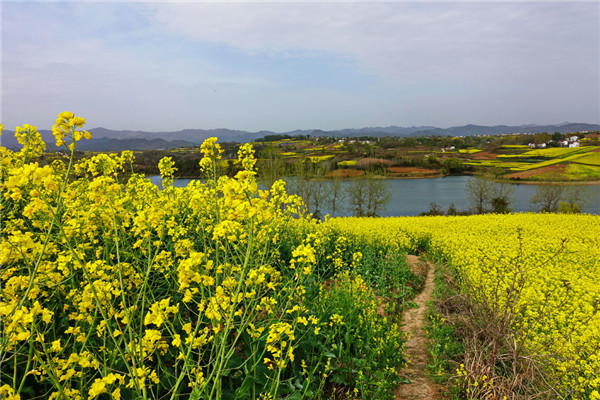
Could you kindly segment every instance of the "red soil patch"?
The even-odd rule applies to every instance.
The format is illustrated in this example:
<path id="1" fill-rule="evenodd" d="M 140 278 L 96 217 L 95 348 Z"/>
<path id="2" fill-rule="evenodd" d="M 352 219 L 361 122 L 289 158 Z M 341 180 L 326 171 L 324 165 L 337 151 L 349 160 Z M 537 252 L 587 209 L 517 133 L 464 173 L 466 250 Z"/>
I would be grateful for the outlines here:
<path id="1" fill-rule="evenodd" d="M 518 172 L 506 175 L 506 177 L 510 179 L 525 179 L 544 174 L 553 175 L 560 175 L 564 173 L 566 169 L 567 164 L 556 164 L 548 166 L 539 168 L 531 170 Z"/>
<path id="2" fill-rule="evenodd" d="M 387 165 L 392 165 L 393 163 L 392 161 L 384 159 L 376 158 L 363 158 L 358 161 L 357 166 L 362 167 L 367 167 L 373 165 L 382 165 L 380 164 Z"/>
<path id="3" fill-rule="evenodd" d="M 497 157 L 497 155 L 495 154 L 483 151 L 482 152 L 474 153 L 473 155 L 473 159 L 478 160 L 483 160 L 496 159 Z"/>
<path id="4" fill-rule="evenodd" d="M 388 166 L 387 171 L 394 174 L 424 174 L 439 173 L 439 171 L 434 170 L 415 167 L 389 167 Z"/>
<path id="5" fill-rule="evenodd" d="M 583 136 L 587 139 L 592 139 L 590 140 L 596 139 L 600 139 L 600 133 L 590 133 Z M 596 151 L 600 151 L 600 149 L 596 149 L 598 150 L 593 150 Z"/>
<path id="6" fill-rule="evenodd" d="M 338 169 L 333 171 L 329 172 L 325 175 L 326 177 L 337 178 L 349 178 L 358 177 L 364 174 L 364 171 L 359 170 L 355 169 Z"/>

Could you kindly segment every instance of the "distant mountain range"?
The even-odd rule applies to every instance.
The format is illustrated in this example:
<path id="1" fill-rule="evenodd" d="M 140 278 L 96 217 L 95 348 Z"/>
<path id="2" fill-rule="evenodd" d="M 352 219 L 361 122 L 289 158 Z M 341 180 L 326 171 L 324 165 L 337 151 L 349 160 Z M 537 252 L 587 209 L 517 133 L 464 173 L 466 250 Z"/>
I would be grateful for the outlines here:
<path id="1" fill-rule="evenodd" d="M 248 132 L 240 130 L 220 129 L 188 129 L 171 132 L 151 132 L 126 130 L 122 131 L 106 129 L 101 127 L 89 130 L 94 137 L 90 140 L 82 140 L 78 145 L 78 149 L 92 151 L 146 150 L 159 149 L 167 149 L 196 146 L 200 144 L 208 137 L 218 137 L 221 142 L 237 142 L 241 143 L 250 142 L 269 135 L 288 135 L 292 136 L 301 135 L 339 137 L 369 136 L 374 137 L 394 136 L 400 137 L 437 136 L 453 136 L 493 135 L 517 133 L 524 133 L 555 132 L 566 133 L 582 131 L 595 131 L 600 130 L 600 124 L 572 123 L 566 122 L 558 125 L 541 125 L 531 124 L 516 126 L 499 125 L 495 126 L 468 125 L 443 129 L 432 126 L 406 127 L 391 126 L 387 127 L 368 127 L 357 129 L 346 129 L 327 131 L 317 129 L 297 130 L 282 133 L 269 131 Z M 14 136 L 14 132 L 6 130 L 1 137 L 2 146 L 10 148 L 16 148 L 20 147 Z M 55 148 L 53 137 L 50 130 L 41 130 L 40 132 L 49 149 Z"/>

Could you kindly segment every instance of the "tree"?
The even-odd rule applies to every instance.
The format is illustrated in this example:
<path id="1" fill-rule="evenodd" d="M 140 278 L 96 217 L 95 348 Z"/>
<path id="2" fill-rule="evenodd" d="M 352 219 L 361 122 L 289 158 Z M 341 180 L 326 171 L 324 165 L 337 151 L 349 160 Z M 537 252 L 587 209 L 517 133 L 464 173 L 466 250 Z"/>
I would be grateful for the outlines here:
<path id="1" fill-rule="evenodd" d="M 587 196 L 587 192 L 585 187 L 581 186 L 570 186 L 564 190 L 563 197 L 559 203 L 558 210 L 559 213 L 580 213 L 580 207 L 585 203 Z"/>
<path id="2" fill-rule="evenodd" d="M 471 201 L 471 205 L 474 212 L 480 214 L 490 211 L 494 213 L 508 213 L 511 211 L 510 206 L 513 201 L 512 196 L 514 192 L 513 187 L 509 184 L 501 182 L 494 182 L 482 177 L 471 177 L 465 186 L 468 193 Z"/>
<path id="3" fill-rule="evenodd" d="M 348 191 L 349 203 L 354 215 L 360 217 L 365 216 L 366 198 L 366 189 L 363 180 L 356 179 L 352 181 L 348 187 Z"/>
<path id="4" fill-rule="evenodd" d="M 431 204 L 430 202 L 430 207 L 429 211 L 423 212 L 418 215 L 422 216 L 440 216 L 444 215 L 444 212 L 439 204 L 432 202 Z"/>
<path id="5" fill-rule="evenodd" d="M 293 176 L 289 181 L 289 192 L 302 197 L 308 213 L 312 214 L 316 218 L 321 219 L 324 205 L 331 204 L 332 216 L 342 208 L 339 206 L 346 194 L 340 178 L 337 178 L 332 182 L 322 179 L 330 165 L 325 162 L 314 162 L 306 159 L 296 162 L 293 166 Z"/>
<path id="6" fill-rule="evenodd" d="M 389 201 L 391 197 L 389 188 L 383 180 L 371 178 L 367 180 L 367 216 L 372 217 L 378 217 L 385 207 L 385 206 Z"/>
<path id="7" fill-rule="evenodd" d="M 554 184 L 549 184 L 547 185 L 538 185 L 535 192 L 532 196 L 530 200 L 538 212 L 556 213 L 558 210 L 559 203 L 563 197 L 565 190 L 565 186 Z"/>
<path id="8" fill-rule="evenodd" d="M 332 216 L 335 217 L 337 211 L 341 209 L 341 203 L 342 203 L 346 193 L 342 185 L 341 177 L 336 176 L 330 185 L 330 190 L 331 208 Z"/>
<path id="9" fill-rule="evenodd" d="M 269 186 L 274 182 L 284 176 L 285 172 L 285 162 L 276 150 L 273 144 L 268 144 L 265 148 L 261 150 L 258 162 L 258 170 L 265 184 Z"/>
<path id="10" fill-rule="evenodd" d="M 425 158 L 426 165 L 433 168 L 438 168 L 440 165 L 439 161 L 435 155 L 428 155 Z"/>
<path id="11" fill-rule="evenodd" d="M 586 200 L 587 200 L 588 196 L 587 188 L 583 186 L 569 186 L 565 191 L 564 197 L 564 201 L 568 204 L 573 208 L 577 207 L 579 210 L 579 206 L 585 204 Z"/>
<path id="12" fill-rule="evenodd" d="M 546 132 L 542 132 L 540 133 L 536 133 L 533 138 L 533 142 L 536 144 L 540 144 L 547 143 L 551 140 L 551 136 Z"/>
<path id="13" fill-rule="evenodd" d="M 486 212 L 486 204 L 490 202 L 492 198 L 492 187 L 491 182 L 484 178 L 480 177 L 471 177 L 466 184 L 466 190 L 468 193 L 472 206 L 476 213 L 481 214 Z"/>
<path id="14" fill-rule="evenodd" d="M 451 157 L 451 158 L 445 160 L 443 164 L 443 166 L 447 171 L 450 174 L 459 174 L 463 172 L 465 168 L 464 164 L 463 163 L 459 158 L 455 157 Z"/>
<path id="15" fill-rule="evenodd" d="M 547 185 L 539 185 L 530 200 L 533 205 L 537 207 L 537 211 L 542 212 L 580 213 L 580 204 L 584 204 L 587 196 L 586 189 L 581 186 L 572 186 L 568 187 L 563 185 L 553 184 Z"/>
<path id="16" fill-rule="evenodd" d="M 491 208 L 493 213 L 503 214 L 511 212 L 510 206 L 513 200 L 513 196 L 514 190 L 513 186 L 507 183 L 499 182 L 493 182 L 491 185 L 491 200 L 490 198 Z"/>
<path id="17" fill-rule="evenodd" d="M 388 186 L 383 180 L 371 178 L 357 179 L 351 182 L 348 188 L 348 196 L 350 206 L 355 216 L 362 216 L 375 217 L 379 215 L 391 198 Z"/>
<path id="18" fill-rule="evenodd" d="M 289 180 L 289 184 L 288 188 L 289 192 L 297 195 L 302 198 L 307 209 L 310 212 L 311 207 L 312 193 L 311 194 L 312 189 L 309 183 L 310 179 L 305 169 L 304 163 L 300 161 L 293 164 L 293 177 Z"/>
<path id="19" fill-rule="evenodd" d="M 322 206 L 330 199 L 331 191 L 328 183 L 322 180 L 314 180 L 306 182 L 310 188 L 309 192 L 309 196 L 311 196 L 312 203 L 314 207 L 313 217 L 320 219 L 322 216 Z"/>
<path id="20" fill-rule="evenodd" d="M 453 201 L 448 208 L 447 213 L 448 216 L 451 216 L 458 215 L 458 210 L 457 210 L 455 205 Z M 436 203 L 431 203 L 434 204 Z"/>
<path id="21" fill-rule="evenodd" d="M 557 142 L 563 139 L 563 134 L 560 134 L 562 133 L 556 131 L 556 132 L 553 133 L 552 138 L 553 141 Z"/>
<path id="22" fill-rule="evenodd" d="M 560 213 L 575 214 L 580 213 L 580 209 L 578 204 L 570 204 L 564 201 L 560 201 L 558 207 L 558 212 Z"/>

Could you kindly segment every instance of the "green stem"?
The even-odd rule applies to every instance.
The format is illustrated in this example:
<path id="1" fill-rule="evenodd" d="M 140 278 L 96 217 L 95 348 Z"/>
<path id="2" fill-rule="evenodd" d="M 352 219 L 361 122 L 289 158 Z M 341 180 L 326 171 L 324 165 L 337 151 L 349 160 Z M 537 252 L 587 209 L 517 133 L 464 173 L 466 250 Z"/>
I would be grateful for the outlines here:
<path id="1" fill-rule="evenodd" d="M 32 335 L 33 337 L 33 333 L 29 340 L 30 347 L 25 370 L 25 373 L 22 378 L 18 389 L 16 393 L 19 394 L 21 391 L 25 382 L 27 375 L 27 370 L 28 372 L 31 364 L 32 356 L 34 349 Z M 15 375 L 16 373 L 16 366 L 15 368 Z M 15 362 L 16 360 L 16 355 L 15 357 Z"/>
<path id="2" fill-rule="evenodd" d="M 228 357 L 225 356 L 225 350 L 227 346 L 227 338 L 233 322 L 237 306 L 239 302 L 238 299 L 247 271 L 253 245 L 252 241 L 253 237 L 253 226 L 251 225 L 250 230 L 244 263 L 242 267 L 241 275 L 238 281 L 234 294 L 234 302 L 231 306 L 229 315 L 226 321 L 226 325 L 222 334 L 222 338 L 218 352 L 216 363 L 216 367 L 211 374 L 211 380 L 213 376 L 217 379 L 217 384 L 213 385 L 209 398 L 213 398 L 213 394 L 217 389 L 217 398 L 221 398 L 220 387 L 220 381 L 219 376 Z"/>

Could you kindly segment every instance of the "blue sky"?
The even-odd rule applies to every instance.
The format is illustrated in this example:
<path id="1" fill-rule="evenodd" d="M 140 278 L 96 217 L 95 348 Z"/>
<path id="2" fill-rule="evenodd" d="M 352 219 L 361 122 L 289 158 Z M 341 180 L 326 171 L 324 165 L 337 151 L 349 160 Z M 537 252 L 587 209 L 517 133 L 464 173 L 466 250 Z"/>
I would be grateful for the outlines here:
<path id="1" fill-rule="evenodd" d="M 103 2 L 3 1 L 2 6 L 2 122 L 8 130 L 25 123 L 48 129 L 59 112 L 69 110 L 87 118 L 89 127 L 157 131 L 168 131 L 189 128 L 289 131 L 296 129 L 335 129 L 393 125 L 450 127 L 472 123 L 483 125 L 576 122 L 600 123 L 600 4 L 596 2 L 480 2 L 301 2 Z"/>

